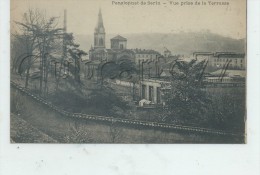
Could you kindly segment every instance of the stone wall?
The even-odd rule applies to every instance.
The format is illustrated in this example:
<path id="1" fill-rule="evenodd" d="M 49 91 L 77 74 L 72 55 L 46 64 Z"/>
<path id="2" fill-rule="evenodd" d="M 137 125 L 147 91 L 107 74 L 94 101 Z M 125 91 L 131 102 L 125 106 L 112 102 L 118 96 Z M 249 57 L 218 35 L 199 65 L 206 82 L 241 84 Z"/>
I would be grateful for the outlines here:
<path id="1" fill-rule="evenodd" d="M 187 131 L 177 130 L 165 128 L 159 128 L 145 127 L 126 124 L 116 122 L 100 121 L 91 120 L 66 116 L 56 111 L 17 89 L 12 87 L 11 90 L 11 112 L 18 113 L 21 118 L 29 123 L 33 126 L 51 137 L 61 143 L 242 143 L 241 138 L 219 135 Z M 19 109 L 14 109 L 18 102 Z"/>

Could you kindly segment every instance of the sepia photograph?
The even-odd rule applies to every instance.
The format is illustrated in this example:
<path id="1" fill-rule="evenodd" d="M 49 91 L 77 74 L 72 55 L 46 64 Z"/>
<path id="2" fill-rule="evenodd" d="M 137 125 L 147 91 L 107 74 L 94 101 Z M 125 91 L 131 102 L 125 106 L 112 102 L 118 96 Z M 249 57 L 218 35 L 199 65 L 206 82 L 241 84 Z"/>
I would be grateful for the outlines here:
<path id="1" fill-rule="evenodd" d="M 247 82 L 247 0 L 214 0 L 210 1 L 180 0 L 144 0 L 140 1 L 128 0 L 121 1 L 117 0 L 11 0 L 10 11 L 10 143 L 53 143 L 90 144 L 94 143 L 127 144 L 178 144 L 182 143 L 197 144 L 247 144 L 246 92 Z"/>

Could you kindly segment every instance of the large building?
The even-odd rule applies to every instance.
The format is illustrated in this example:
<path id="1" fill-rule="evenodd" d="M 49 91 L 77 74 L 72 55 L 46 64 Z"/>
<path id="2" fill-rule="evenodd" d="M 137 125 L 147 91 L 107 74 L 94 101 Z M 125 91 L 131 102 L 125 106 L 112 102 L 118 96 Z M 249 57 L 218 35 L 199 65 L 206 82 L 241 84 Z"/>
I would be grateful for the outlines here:
<path id="1" fill-rule="evenodd" d="M 101 10 L 99 10 L 98 17 L 98 21 L 94 31 L 94 47 L 92 47 L 89 51 L 89 57 L 91 61 L 116 61 L 124 59 L 126 59 L 130 60 L 134 62 L 134 56 L 135 58 L 134 52 L 128 49 L 127 48 L 127 39 L 119 35 L 111 39 L 110 38 L 111 44 L 111 49 L 106 48 L 106 38 L 105 27 L 104 27 L 102 15 Z"/>
<path id="2" fill-rule="evenodd" d="M 228 69 L 232 69 L 245 70 L 246 68 L 246 61 L 245 54 L 230 52 L 218 52 L 214 53 L 208 52 L 195 52 L 193 55 L 195 59 L 199 60 L 200 61 L 204 60 L 208 60 L 208 67 L 219 69 L 225 68 Z"/>
<path id="3" fill-rule="evenodd" d="M 162 55 L 158 52 L 153 50 L 139 49 L 133 49 L 135 56 L 135 62 L 138 63 L 140 61 L 145 61 L 149 60 L 154 61 Z"/>
<path id="4" fill-rule="evenodd" d="M 136 63 L 138 63 L 139 60 L 143 61 L 150 60 L 154 60 L 160 56 L 160 53 L 156 51 L 152 50 L 138 49 L 128 49 L 127 46 L 127 39 L 119 35 L 116 36 L 110 39 L 111 48 L 106 48 L 106 35 L 101 10 L 99 10 L 98 17 L 98 21 L 94 31 L 94 48 L 93 45 L 89 51 L 89 59 L 92 61 L 120 61 L 118 60 L 126 59 Z"/>
<path id="5" fill-rule="evenodd" d="M 225 66 L 228 66 L 228 69 L 240 69 L 244 70 L 246 67 L 246 65 L 245 54 L 240 54 L 234 53 L 230 54 L 222 53 L 215 53 L 213 57 L 213 58 L 210 59 L 209 64 L 209 65 L 213 67 L 217 67 L 221 68 Z"/>

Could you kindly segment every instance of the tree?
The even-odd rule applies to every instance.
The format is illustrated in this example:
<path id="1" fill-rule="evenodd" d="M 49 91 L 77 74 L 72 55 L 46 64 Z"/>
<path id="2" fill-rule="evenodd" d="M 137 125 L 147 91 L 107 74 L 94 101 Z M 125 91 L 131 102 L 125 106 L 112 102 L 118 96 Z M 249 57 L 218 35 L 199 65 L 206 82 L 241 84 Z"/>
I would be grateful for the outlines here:
<path id="1" fill-rule="evenodd" d="M 164 97 L 166 100 L 166 107 L 169 112 L 168 116 L 171 120 L 177 117 L 181 117 L 182 119 L 191 121 L 192 120 L 201 120 L 204 113 L 207 108 L 210 101 L 207 95 L 205 90 L 203 90 L 203 84 L 202 77 L 204 72 L 205 66 L 205 61 L 200 62 L 193 60 L 189 62 L 180 61 L 176 61 L 175 65 L 172 68 L 171 73 L 172 75 L 170 79 L 171 83 L 171 87 L 170 90 L 164 92 Z"/>
<path id="2" fill-rule="evenodd" d="M 73 71 L 74 77 L 76 82 L 80 82 L 80 61 L 82 56 L 87 55 L 87 53 L 79 48 L 79 44 L 77 44 L 74 42 L 74 38 L 73 34 L 65 34 L 66 36 L 65 38 L 66 48 L 69 54 L 69 59 L 70 59 L 74 62 L 74 66 Z"/>
<path id="3" fill-rule="evenodd" d="M 110 115 L 116 117 L 122 117 L 125 115 L 125 111 L 129 108 L 128 103 L 121 98 L 115 91 L 115 90 L 110 87 L 108 86 L 110 85 L 103 84 L 102 87 L 94 89 L 91 92 L 88 96 L 88 103 L 86 104 L 90 110 L 94 110 L 96 115 L 103 115 L 108 116 Z"/>
<path id="4" fill-rule="evenodd" d="M 25 87 L 27 87 L 28 86 L 29 74 L 30 69 L 32 64 L 33 64 L 35 57 L 34 53 L 37 47 L 36 39 L 36 35 L 31 31 L 32 27 L 36 25 L 41 19 L 41 15 L 37 12 L 30 9 L 29 8 L 28 13 L 24 13 L 23 18 L 23 23 L 18 22 L 14 22 L 19 26 L 20 33 L 17 32 L 13 33 L 13 45 L 15 48 L 11 51 L 17 50 L 14 52 L 19 54 L 14 56 L 13 61 L 13 68 L 17 69 L 19 74 L 26 72 Z M 19 48 L 23 50 L 22 52 L 20 51 L 19 53 Z"/>
<path id="5" fill-rule="evenodd" d="M 26 53 L 25 54 L 26 50 L 26 45 L 22 44 L 25 42 L 21 42 L 21 40 L 20 39 L 15 36 L 17 35 L 11 35 L 11 54 L 10 52 L 11 56 L 11 70 L 14 74 L 16 70 L 17 72 L 18 70 L 19 64 L 21 61 L 22 57 L 24 57 Z M 25 72 L 25 70 L 22 71 Z"/>
<path id="6" fill-rule="evenodd" d="M 40 92 L 42 92 L 43 84 L 44 82 L 44 87 L 43 91 L 45 95 L 47 89 L 48 71 L 50 63 L 49 59 L 51 55 L 57 47 L 54 47 L 56 43 L 55 39 L 61 38 L 63 29 L 57 27 L 56 17 L 47 18 L 45 14 L 36 9 L 29 9 L 27 13 L 24 14 L 22 22 L 15 22 L 19 28 L 19 32 L 16 32 L 15 36 L 26 46 L 26 50 L 25 55 L 21 60 L 19 64 L 19 68 L 21 68 L 23 64 L 26 64 L 26 78 L 25 87 L 28 87 L 29 73 L 31 67 L 34 63 L 36 59 L 39 59 L 40 64 L 39 69 L 40 67 Z"/>
<path id="7" fill-rule="evenodd" d="M 20 74 L 26 71 L 26 76 L 25 87 L 29 86 L 28 85 L 29 75 L 30 69 L 35 62 L 35 60 L 39 60 L 40 80 L 40 95 L 46 96 L 48 92 L 48 76 L 50 72 L 53 62 L 55 66 L 55 77 L 58 83 L 62 73 L 61 69 L 58 76 L 56 76 L 57 73 L 56 70 L 57 63 L 60 63 L 60 69 L 62 68 L 65 69 L 65 61 L 69 62 L 70 61 L 74 63 L 74 66 L 72 70 L 74 74 L 75 80 L 80 81 L 80 62 L 81 56 L 86 54 L 85 52 L 79 49 L 79 45 L 74 43 L 74 39 L 73 35 L 65 32 L 64 28 L 59 28 L 58 26 L 57 17 L 48 17 L 43 13 L 36 9 L 29 9 L 27 13 L 24 14 L 22 22 L 15 22 L 19 28 L 19 32 L 16 32 L 14 36 L 21 41 L 22 45 L 26 46 L 26 52 L 22 54 L 26 55 L 21 58 L 19 56 L 19 64 L 18 69 Z M 69 55 L 65 54 L 65 53 L 69 52 Z M 71 71 L 69 67 L 67 71 Z M 13 62 L 16 63 L 15 59 Z"/>

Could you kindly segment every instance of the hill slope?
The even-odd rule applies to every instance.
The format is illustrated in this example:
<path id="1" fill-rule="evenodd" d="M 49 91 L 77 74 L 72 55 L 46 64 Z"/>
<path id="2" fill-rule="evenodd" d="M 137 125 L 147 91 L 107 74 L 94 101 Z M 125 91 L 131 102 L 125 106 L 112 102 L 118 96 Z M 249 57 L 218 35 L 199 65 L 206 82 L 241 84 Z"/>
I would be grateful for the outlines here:
<path id="1" fill-rule="evenodd" d="M 166 47 L 174 54 L 181 54 L 185 55 L 190 54 L 197 51 L 218 52 L 234 52 L 245 53 L 245 39 L 239 39 L 239 40 L 226 37 L 211 33 L 208 32 L 204 33 L 201 32 L 197 33 L 189 33 L 167 34 L 156 33 L 152 34 L 127 34 L 121 35 L 128 39 L 127 48 L 132 48 L 153 49 L 163 53 L 164 47 Z M 75 35 L 76 42 L 80 44 L 82 49 L 88 51 L 93 43 L 93 35 Z M 106 47 L 110 49 L 110 39 L 118 34 L 107 34 L 106 37 Z"/>

